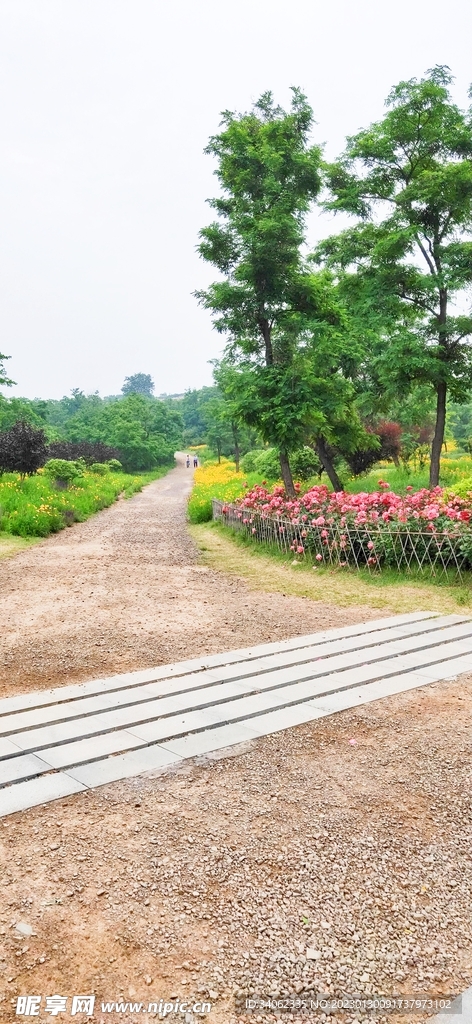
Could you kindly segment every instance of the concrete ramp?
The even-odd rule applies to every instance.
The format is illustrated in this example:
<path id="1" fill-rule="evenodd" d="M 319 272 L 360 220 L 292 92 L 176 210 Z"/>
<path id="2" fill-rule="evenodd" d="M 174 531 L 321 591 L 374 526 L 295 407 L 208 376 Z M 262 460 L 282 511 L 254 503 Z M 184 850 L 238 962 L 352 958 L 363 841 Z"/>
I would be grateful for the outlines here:
<path id="1" fill-rule="evenodd" d="M 302 724 L 361 704 L 472 670 L 472 619 L 458 615 L 441 616 L 425 612 L 390 617 L 352 626 L 156 668 L 0 700 L 0 815 L 3 816 L 114 781 L 178 763 L 179 761 Z"/>

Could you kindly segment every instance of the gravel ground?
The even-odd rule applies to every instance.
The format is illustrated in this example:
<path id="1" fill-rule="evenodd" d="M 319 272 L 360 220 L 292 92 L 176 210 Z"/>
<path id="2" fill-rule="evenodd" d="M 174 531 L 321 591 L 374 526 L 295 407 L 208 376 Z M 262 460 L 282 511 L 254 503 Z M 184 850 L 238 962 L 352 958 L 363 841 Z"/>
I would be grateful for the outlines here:
<path id="1" fill-rule="evenodd" d="M 2 1021 L 14 1019 L 9 1003 L 14 994 L 96 992 L 99 999 L 209 998 L 215 1007 L 207 1019 L 221 1024 L 277 1019 L 269 1013 L 243 1013 L 244 995 L 251 990 L 263 996 L 298 992 L 306 987 L 325 992 L 457 994 L 472 982 L 470 729 L 472 705 L 471 681 L 465 678 L 407 693 L 248 744 L 237 756 L 189 762 L 178 770 L 119 783 L 5 820 L 2 829 L 2 971 L 5 999 Z M 142 1014 L 98 1015 L 93 1020 L 140 1021 Z M 287 1014 L 283 1020 L 322 1019 L 317 1014 Z M 17 932 L 18 921 L 34 929 L 29 938 Z"/>
<path id="2" fill-rule="evenodd" d="M 191 486 L 191 472 L 182 464 L 131 499 L 121 501 L 82 524 L 77 525 L 12 558 L 0 561 L 0 696 L 147 667 L 260 642 L 282 639 L 331 626 L 346 625 L 379 615 L 379 611 L 360 606 L 341 609 L 332 604 L 274 594 L 253 593 L 244 583 L 198 565 L 196 551 L 185 527 L 186 498 Z"/>
<path id="3" fill-rule="evenodd" d="M 96 993 L 94 1020 L 136 1024 L 153 1014 L 100 1012 L 101 1000 L 210 999 L 209 1024 L 237 1024 L 276 1020 L 269 1011 L 244 1013 L 247 992 L 262 996 L 299 993 L 306 989 L 329 992 L 456 994 L 472 983 L 471 690 L 469 677 L 406 693 L 244 745 L 237 755 L 200 759 L 171 770 L 118 783 L 1 820 L 0 824 L 0 1020 L 14 1020 L 16 995 Z M 4 672 L 6 691 L 170 660 L 194 651 L 215 650 L 367 618 L 369 609 L 335 609 L 309 601 L 249 592 L 244 584 L 199 569 L 184 531 L 183 502 L 187 479 L 181 468 L 128 503 L 119 504 L 87 523 L 4 564 L 12 597 L 4 606 L 9 616 L 4 650 L 12 665 L 16 642 L 21 665 Z M 368 1018 L 286 1012 L 281 1020 L 362 1021 Z M 385 1016 L 399 1024 L 426 1019 L 422 1013 L 413 1017 Z"/>

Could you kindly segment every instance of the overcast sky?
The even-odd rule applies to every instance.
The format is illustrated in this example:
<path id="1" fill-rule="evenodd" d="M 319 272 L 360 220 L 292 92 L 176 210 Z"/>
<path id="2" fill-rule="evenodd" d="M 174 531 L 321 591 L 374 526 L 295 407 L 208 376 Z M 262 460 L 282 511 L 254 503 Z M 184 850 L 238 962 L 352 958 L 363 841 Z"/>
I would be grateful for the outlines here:
<path id="1" fill-rule="evenodd" d="M 314 135 L 332 158 L 342 150 L 344 138 L 381 115 L 388 89 L 401 78 L 418 77 L 435 64 L 448 64 L 456 77 L 454 97 L 464 107 L 471 78 L 472 3 L 468 0 L 328 0 L 93 0 L 0 0 L 0 350 L 12 357 L 6 368 L 18 384 L 2 393 L 57 398 L 77 387 L 105 395 L 119 392 L 125 376 L 139 371 L 153 374 L 157 392 L 173 393 L 212 382 L 208 360 L 220 354 L 223 341 L 212 329 L 209 315 L 199 308 L 191 292 L 211 281 L 213 273 L 195 254 L 199 229 L 212 218 L 204 200 L 216 192 L 211 159 L 202 153 L 209 135 L 217 131 L 221 109 L 246 110 L 264 90 L 271 89 L 280 103 L 288 103 L 290 85 L 301 86 L 313 106 L 317 123 Z M 330 230 L 315 217 L 309 222 L 312 239 Z"/>

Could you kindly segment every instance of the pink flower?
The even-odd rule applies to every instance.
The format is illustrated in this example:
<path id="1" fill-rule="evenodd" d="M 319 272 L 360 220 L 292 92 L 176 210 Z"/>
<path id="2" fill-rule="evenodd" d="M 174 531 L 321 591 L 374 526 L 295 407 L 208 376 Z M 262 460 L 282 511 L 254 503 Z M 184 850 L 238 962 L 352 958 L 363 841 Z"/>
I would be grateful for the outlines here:
<path id="1" fill-rule="evenodd" d="M 374 546 L 374 543 L 371 541 L 369 541 L 367 545 L 367 547 L 369 550 L 373 550 Z"/>
<path id="2" fill-rule="evenodd" d="M 297 548 L 297 553 L 301 554 L 304 553 L 304 548 L 302 545 L 298 545 Z"/>
<path id="3" fill-rule="evenodd" d="M 320 562 L 321 560 L 322 562 L 322 555 L 319 553 L 317 553 L 315 557 L 316 557 L 316 561 Z"/>

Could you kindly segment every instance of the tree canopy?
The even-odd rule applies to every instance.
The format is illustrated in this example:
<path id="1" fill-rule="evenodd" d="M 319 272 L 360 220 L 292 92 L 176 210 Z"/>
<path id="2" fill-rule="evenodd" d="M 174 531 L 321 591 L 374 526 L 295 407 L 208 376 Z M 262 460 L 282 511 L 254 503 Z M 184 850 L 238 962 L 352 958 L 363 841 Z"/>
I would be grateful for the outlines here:
<path id="1" fill-rule="evenodd" d="M 0 386 L 12 386 L 15 382 L 10 379 L 7 375 L 6 370 L 3 362 L 11 357 L 5 355 L 0 352 Z"/>
<path id="2" fill-rule="evenodd" d="M 386 102 L 387 112 L 383 119 L 348 139 L 346 151 L 338 162 L 325 168 L 330 194 L 326 207 L 355 216 L 357 224 L 320 244 L 316 257 L 342 274 L 345 294 L 377 333 L 376 356 L 385 388 L 408 390 L 413 382 L 426 383 L 434 390 L 436 405 L 434 438 L 432 443 L 430 485 L 435 486 L 439 480 L 440 455 L 444 439 L 447 393 L 457 401 L 464 401 L 472 385 L 472 363 L 471 352 L 472 317 L 460 309 L 472 279 L 472 111 L 462 111 L 452 101 L 449 89 L 452 77 L 447 67 L 435 67 L 420 80 L 403 81 L 393 88 Z"/>
<path id="3" fill-rule="evenodd" d="M 150 374 L 138 373 L 131 376 L 126 377 L 121 390 L 122 390 L 123 395 L 127 396 L 131 394 L 137 394 L 149 397 L 153 396 L 155 385 Z"/>
<path id="4" fill-rule="evenodd" d="M 312 275 L 304 265 L 301 251 L 305 240 L 305 217 L 321 186 L 319 147 L 308 143 L 314 115 L 304 95 L 294 88 L 289 112 L 275 105 L 271 93 L 264 93 L 248 114 L 225 112 L 222 117 L 222 132 L 210 139 L 206 152 L 217 159 L 216 173 L 222 194 L 209 202 L 219 218 L 201 232 L 200 255 L 222 274 L 223 278 L 197 294 L 202 304 L 212 311 L 215 328 L 228 337 L 227 360 L 242 367 L 241 384 L 246 380 L 248 368 L 253 371 L 252 382 L 272 405 L 273 417 L 259 417 L 255 402 L 249 417 L 240 403 L 241 418 L 261 431 L 264 439 L 275 444 L 279 450 L 282 475 L 288 491 L 294 493 L 288 457 L 294 439 L 282 427 L 282 418 L 276 414 L 276 406 L 290 376 L 304 316 L 318 316 L 320 296 Z"/>

